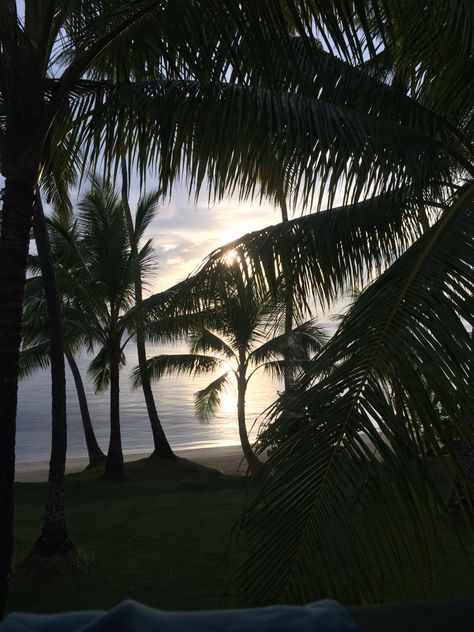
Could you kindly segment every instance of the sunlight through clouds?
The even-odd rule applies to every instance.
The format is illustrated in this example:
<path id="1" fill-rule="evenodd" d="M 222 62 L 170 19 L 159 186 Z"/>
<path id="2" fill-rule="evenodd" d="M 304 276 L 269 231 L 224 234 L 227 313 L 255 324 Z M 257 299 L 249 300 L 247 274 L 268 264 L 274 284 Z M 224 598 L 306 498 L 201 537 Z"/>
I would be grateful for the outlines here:
<path id="1" fill-rule="evenodd" d="M 207 195 L 201 195 L 196 204 L 189 200 L 185 187 L 176 187 L 170 199 L 162 204 L 156 218 L 151 224 L 144 237 L 153 239 L 159 259 L 159 267 L 156 280 L 149 284 L 149 293 L 162 291 L 183 279 L 197 268 L 205 257 L 216 248 L 247 233 L 280 222 L 280 211 L 267 202 L 259 203 L 241 202 L 233 198 L 227 198 L 211 206 L 207 205 Z M 138 189 L 133 189 L 131 198 L 138 200 Z M 230 253 L 229 264 L 234 260 Z M 152 190 L 151 181 L 148 189 Z"/>

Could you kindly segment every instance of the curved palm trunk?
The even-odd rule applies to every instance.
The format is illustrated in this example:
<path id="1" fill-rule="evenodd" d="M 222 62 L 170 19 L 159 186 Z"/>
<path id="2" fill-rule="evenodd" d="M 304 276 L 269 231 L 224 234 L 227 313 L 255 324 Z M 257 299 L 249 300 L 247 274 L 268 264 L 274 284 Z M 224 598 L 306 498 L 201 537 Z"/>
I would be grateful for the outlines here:
<path id="1" fill-rule="evenodd" d="M 35 238 L 40 262 L 47 307 L 50 344 L 52 391 L 52 440 L 48 482 L 48 490 L 43 523 L 39 537 L 33 548 L 34 553 L 48 556 L 65 553 L 74 547 L 67 534 L 64 507 L 64 480 L 67 444 L 66 395 L 66 386 L 62 327 L 61 302 L 57 290 L 54 267 L 47 228 L 40 196 L 37 191 L 33 222 Z"/>
<path id="2" fill-rule="evenodd" d="M 78 366 L 72 354 L 68 352 L 65 353 L 74 380 L 78 398 L 85 439 L 88 453 L 89 463 L 89 468 L 104 462 L 106 458 L 97 441 L 91 421 L 86 395 L 82 379 Z"/>
<path id="3" fill-rule="evenodd" d="M 176 458 L 166 437 L 160 420 L 158 414 L 149 376 L 146 367 L 146 360 L 147 362 L 144 331 L 142 323 L 138 321 L 136 333 L 136 341 L 139 367 L 142 387 L 153 437 L 154 445 L 154 451 L 152 455 L 171 460 L 175 460 Z M 134 234 L 133 222 L 128 201 L 128 178 L 125 160 L 122 156 L 121 166 L 122 170 L 122 203 L 126 217 L 132 255 L 137 257 L 138 253 L 138 249 Z M 136 276 L 134 286 L 135 300 L 135 304 L 138 305 L 142 302 L 142 285 L 139 271 Z"/>
<path id="4" fill-rule="evenodd" d="M 238 398 L 237 405 L 238 419 L 239 435 L 244 456 L 248 464 L 249 470 L 252 475 L 258 474 L 261 470 L 263 464 L 256 456 L 249 441 L 246 425 L 245 416 L 245 406 L 246 384 L 245 378 L 238 378 Z"/>
<path id="5" fill-rule="evenodd" d="M 4 609 L 7 596 L 13 549 L 13 526 L 14 504 L 13 486 L 14 480 L 15 446 L 19 353 L 21 341 L 21 325 L 23 297 L 25 282 L 35 187 L 35 179 L 13 179 L 7 176 L 2 209 L 0 247 L 0 400 L 2 413 L 0 419 L 0 616 Z"/>
<path id="6" fill-rule="evenodd" d="M 139 325 L 136 334 L 136 340 L 140 373 L 143 391 L 151 427 L 153 436 L 154 446 L 154 453 L 151 455 L 170 460 L 176 460 L 176 457 L 167 439 L 157 412 L 155 402 L 149 377 L 146 367 L 146 351 L 143 330 Z"/>
<path id="7" fill-rule="evenodd" d="M 123 455 L 121 439 L 120 419 L 119 400 L 120 396 L 119 373 L 119 363 L 117 351 L 113 350 L 110 362 L 110 438 L 107 456 L 106 456 L 104 477 L 109 480 L 123 480 L 125 476 Z"/>

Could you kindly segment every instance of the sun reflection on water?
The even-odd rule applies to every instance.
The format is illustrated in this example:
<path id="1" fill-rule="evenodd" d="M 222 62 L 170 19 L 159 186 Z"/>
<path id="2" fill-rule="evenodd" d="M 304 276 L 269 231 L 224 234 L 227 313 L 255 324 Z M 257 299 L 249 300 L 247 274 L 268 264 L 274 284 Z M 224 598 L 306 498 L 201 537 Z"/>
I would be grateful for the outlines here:
<path id="1" fill-rule="evenodd" d="M 235 391 L 230 386 L 222 393 L 221 398 L 220 411 L 225 414 L 231 414 L 237 412 L 237 396 Z"/>

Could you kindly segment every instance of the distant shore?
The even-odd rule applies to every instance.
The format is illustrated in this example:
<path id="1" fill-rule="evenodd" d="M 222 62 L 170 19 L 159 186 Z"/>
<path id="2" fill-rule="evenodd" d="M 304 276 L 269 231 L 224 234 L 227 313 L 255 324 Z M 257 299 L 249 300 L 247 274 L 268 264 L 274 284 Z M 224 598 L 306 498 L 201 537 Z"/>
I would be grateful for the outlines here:
<path id="1" fill-rule="evenodd" d="M 179 457 L 194 461 L 208 467 L 216 469 L 226 474 L 235 474 L 244 475 L 246 471 L 246 466 L 240 446 L 233 445 L 207 448 L 176 449 L 175 453 Z M 48 462 L 16 463 L 15 478 L 16 482 L 46 482 L 48 477 Z M 68 458 L 66 465 L 66 474 L 83 471 L 88 463 L 88 458 Z M 126 461 L 132 461 L 145 458 L 150 455 L 144 453 L 123 454 Z"/>

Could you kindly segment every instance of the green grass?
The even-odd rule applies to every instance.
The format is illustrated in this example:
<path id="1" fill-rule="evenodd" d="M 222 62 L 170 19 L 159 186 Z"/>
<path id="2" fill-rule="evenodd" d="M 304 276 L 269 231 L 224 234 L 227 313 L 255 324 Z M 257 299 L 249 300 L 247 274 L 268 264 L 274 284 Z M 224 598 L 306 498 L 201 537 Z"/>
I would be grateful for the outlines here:
<path id="1" fill-rule="evenodd" d="M 128 479 L 120 484 L 100 480 L 98 470 L 67 476 L 66 493 L 68 530 L 79 550 L 73 570 L 65 574 L 61 571 L 54 579 L 47 578 L 38 567 L 33 574 L 17 564 L 12 580 L 8 610 L 51 612 L 59 610 L 109 608 L 125 598 L 135 599 L 154 607 L 181 610 L 217 607 L 222 600 L 226 583 L 226 554 L 230 530 L 239 513 L 245 480 L 240 477 L 223 476 L 214 470 L 181 459 L 176 463 L 158 463 L 145 460 L 127 464 Z M 38 534 L 46 488 L 45 484 L 18 484 L 16 499 L 16 562 L 24 559 Z"/>
<path id="2" fill-rule="evenodd" d="M 12 580 L 8 610 L 44 612 L 84 609 L 106 609 L 129 597 L 156 608 L 185 610 L 223 607 L 230 604 L 225 595 L 229 577 L 226 560 L 230 531 L 240 513 L 246 482 L 243 478 L 224 475 L 181 458 L 175 463 L 160 463 L 145 459 L 126 464 L 128 477 L 124 482 L 112 483 L 101 479 L 99 469 L 68 476 L 66 484 L 67 529 L 78 547 L 71 564 L 65 567 L 55 565 L 47 567 L 31 564 L 27 568 L 22 564 L 38 534 L 46 491 L 46 484 L 17 484 L 16 489 L 16 515 L 15 570 Z M 472 537 L 461 527 L 467 549 L 462 550 L 456 537 L 446 525 L 442 528 L 446 563 L 440 557 L 433 598 L 442 599 L 474 596 L 473 568 L 474 548 Z M 408 598 L 413 601 L 421 597 L 414 591 Z"/>

